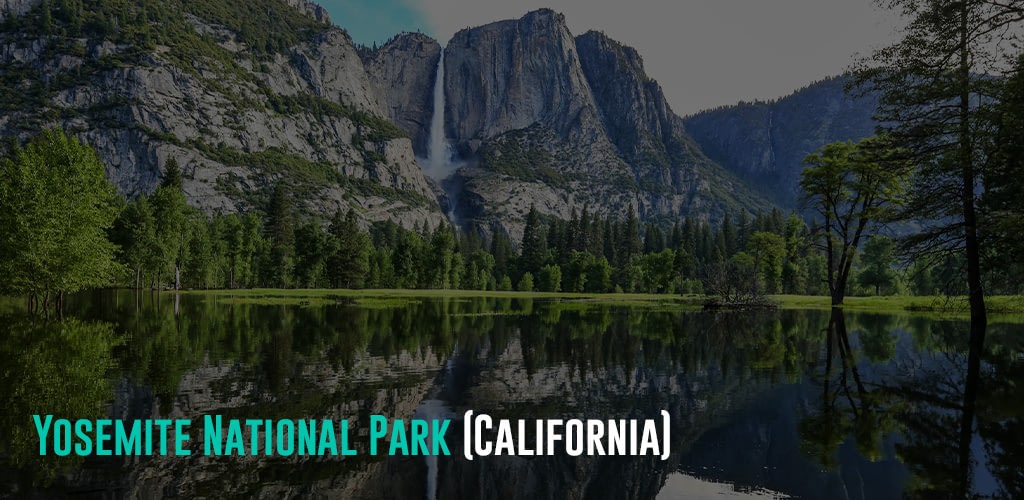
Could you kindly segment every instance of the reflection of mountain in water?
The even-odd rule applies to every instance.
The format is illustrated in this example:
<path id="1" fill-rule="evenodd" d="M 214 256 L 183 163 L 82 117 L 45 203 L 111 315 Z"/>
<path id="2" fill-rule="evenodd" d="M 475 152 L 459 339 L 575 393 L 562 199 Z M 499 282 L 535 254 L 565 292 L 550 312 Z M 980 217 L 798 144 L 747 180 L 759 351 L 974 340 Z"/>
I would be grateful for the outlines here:
<path id="1" fill-rule="evenodd" d="M 403 419 L 438 413 L 458 416 L 468 408 L 502 418 L 652 418 L 665 408 L 672 414 L 673 455 L 669 459 L 606 457 L 491 457 L 470 462 L 461 459 L 461 425 L 455 420 L 446 439 L 454 455 L 432 462 L 421 457 L 351 457 L 343 459 L 222 458 L 192 457 L 91 460 L 41 493 L 98 492 L 127 497 L 189 497 L 213 493 L 226 497 L 424 498 L 433 490 L 438 498 L 652 498 L 680 486 L 678 473 L 731 483 L 744 492 L 764 488 L 808 497 L 865 496 L 879 499 L 902 491 L 907 469 L 891 459 L 891 443 L 883 461 L 867 462 L 851 444 L 839 450 L 839 469 L 823 469 L 801 450 L 800 421 L 815 410 L 818 387 L 804 378 L 820 370 L 827 313 L 785 311 L 769 315 L 709 314 L 509 299 L 427 300 L 347 306 L 292 307 L 218 302 L 214 299 L 185 295 L 178 310 L 158 301 L 135 310 L 135 301 L 99 296 L 81 304 L 75 313 L 114 323 L 128 340 L 114 351 L 116 384 L 109 413 L 118 418 L 193 418 L 212 413 L 241 418 L 347 418 L 364 430 L 372 413 Z M 883 341 L 856 348 L 890 358 L 893 350 Z M 7 470 L 0 479 L 7 484 L 24 478 L 26 471 Z M 355 438 L 357 447 L 365 447 L 366 434 Z"/>

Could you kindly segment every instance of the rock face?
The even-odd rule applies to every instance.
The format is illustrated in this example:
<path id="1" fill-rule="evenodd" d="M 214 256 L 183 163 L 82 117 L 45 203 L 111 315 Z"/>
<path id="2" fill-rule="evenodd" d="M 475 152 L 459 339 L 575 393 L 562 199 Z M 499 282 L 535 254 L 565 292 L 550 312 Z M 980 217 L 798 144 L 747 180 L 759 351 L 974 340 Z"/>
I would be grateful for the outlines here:
<path id="1" fill-rule="evenodd" d="M 475 153 L 483 141 L 513 130 L 525 129 L 539 123 L 550 129 L 563 139 L 575 138 L 599 139 L 600 129 L 596 105 L 581 67 L 573 38 L 565 24 L 563 16 L 550 10 L 540 10 L 528 14 L 519 20 L 504 21 L 458 32 L 448 44 L 446 58 L 447 134 L 463 153 Z"/>
<path id="2" fill-rule="evenodd" d="M 182 29 L 195 31 L 149 49 L 88 35 L 81 38 L 30 36 L 23 31 L 0 33 L 0 65 L 7 70 L 3 83 L 13 89 L 15 98 L 4 104 L 0 120 L 0 135 L 24 138 L 44 127 L 62 126 L 97 149 L 117 187 L 128 196 L 153 190 L 166 163 L 174 158 L 182 168 L 188 202 L 210 212 L 228 212 L 262 206 L 277 183 L 289 185 L 302 211 L 311 217 L 327 217 L 336 210 L 354 208 L 364 220 L 429 221 L 435 226 L 445 220 L 434 191 L 416 162 L 410 138 L 385 119 L 384 105 L 347 33 L 329 25 L 321 7 L 299 0 L 270 4 L 272 19 L 291 16 L 288 24 L 302 23 L 307 37 L 283 49 L 253 51 L 239 31 L 202 18 L 174 2 Z M 46 79 L 17 77 L 25 74 L 46 75 Z"/>
<path id="3" fill-rule="evenodd" d="M 0 0 L 0 21 L 12 16 L 15 17 L 25 14 L 36 6 L 41 3 L 41 0 Z"/>
<path id="4" fill-rule="evenodd" d="M 874 133 L 875 125 L 872 115 L 877 106 L 877 96 L 871 95 L 855 98 L 848 96 L 843 90 L 849 78 L 839 77 L 816 83 L 774 102 L 741 103 L 737 105 L 704 112 L 685 118 L 686 129 L 709 157 L 726 167 L 784 207 L 795 207 L 799 194 L 798 184 L 804 157 L 825 144 L 837 141 L 858 140 Z"/>
<path id="5" fill-rule="evenodd" d="M 658 85 L 647 77 L 637 52 L 594 32 L 575 38 L 566 25 L 563 16 L 545 8 L 515 19 L 459 31 L 445 47 L 445 134 L 465 163 L 445 185 L 460 223 L 507 232 L 517 240 L 531 204 L 541 212 L 568 219 L 572 210 L 589 206 L 591 212 L 624 217 L 631 209 L 643 219 L 654 220 L 691 216 L 713 220 L 740 209 L 755 210 L 768 205 L 731 174 L 706 158 L 685 132 L 681 120 L 671 111 Z M 422 133 L 431 116 L 424 113 L 417 118 L 393 117 L 413 138 Z M 417 57 L 415 48 L 390 60 L 419 61 L 412 70 L 420 81 L 426 80 L 428 58 Z M 391 77 L 381 81 L 380 86 L 399 95 L 384 98 L 391 103 L 404 98 L 404 79 Z M 416 96 L 417 106 L 402 105 L 401 110 L 428 109 L 426 93 Z M 395 42 L 384 47 L 376 57 L 401 45 Z M 371 75 L 390 72 L 370 70 Z"/>
<path id="6" fill-rule="evenodd" d="M 681 121 L 671 110 L 659 85 L 646 76 L 642 59 L 635 49 L 622 45 L 599 32 L 592 31 L 577 37 L 576 43 L 581 59 L 581 64 L 599 107 L 605 129 L 621 153 L 628 159 L 635 161 L 644 151 L 656 146 L 657 142 L 666 143 L 684 135 Z"/>
<path id="7" fill-rule="evenodd" d="M 440 44 L 430 37 L 416 33 L 404 33 L 395 37 L 375 51 L 368 51 L 363 54 L 366 70 L 374 87 L 379 91 L 388 118 L 408 133 L 412 139 L 414 148 L 419 157 L 426 157 L 429 139 L 430 119 L 434 113 L 432 94 L 441 48 Z"/>
<path id="8" fill-rule="evenodd" d="M 720 215 L 722 211 L 737 209 L 727 204 L 738 203 L 743 208 L 758 208 L 758 201 L 745 192 L 747 187 L 741 185 L 719 166 L 708 160 L 700 149 L 687 134 L 682 120 L 672 111 L 659 84 L 645 74 L 642 59 L 635 49 L 623 45 L 598 32 L 591 31 L 575 39 L 582 66 L 599 108 L 603 127 L 619 154 L 632 168 L 642 190 L 657 191 L 661 188 L 669 188 L 674 193 L 691 193 L 695 200 L 726 205 L 697 207 L 698 212 L 702 210 L 710 216 Z M 734 199 L 722 198 L 720 193 L 708 192 L 709 188 L 735 190 Z"/>
<path id="9" fill-rule="evenodd" d="M 287 4 L 319 22 L 327 25 L 331 24 L 331 20 L 326 9 L 320 5 L 306 0 L 284 0 Z"/>

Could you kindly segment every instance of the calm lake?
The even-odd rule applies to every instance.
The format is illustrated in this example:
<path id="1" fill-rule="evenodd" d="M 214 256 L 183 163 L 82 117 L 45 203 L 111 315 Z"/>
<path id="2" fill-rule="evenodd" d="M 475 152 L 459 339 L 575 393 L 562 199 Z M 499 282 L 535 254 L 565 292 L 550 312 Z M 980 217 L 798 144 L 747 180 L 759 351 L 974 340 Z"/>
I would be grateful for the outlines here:
<path id="1" fill-rule="evenodd" d="M 1024 497 L 1024 323 L 991 321 L 977 383 L 967 384 L 968 324 L 938 316 L 849 312 L 838 318 L 827 310 L 708 313 L 655 304 L 620 305 L 561 300 L 498 298 L 380 298 L 297 301 L 284 305 L 225 295 L 98 293 L 73 299 L 62 322 L 25 318 L 10 307 L 0 318 L 0 496 L 107 498 L 551 498 L 849 498 Z M 454 456 L 437 458 L 370 456 L 310 458 L 252 457 L 40 457 L 31 414 L 52 414 L 69 418 L 176 419 L 218 414 L 234 418 L 346 419 L 364 430 L 372 413 L 397 418 L 457 418 L 470 409 L 500 418 L 659 418 L 661 409 L 670 412 L 672 451 L 670 459 L 607 457 L 492 457 L 464 460 L 458 420 L 447 436 Z"/>

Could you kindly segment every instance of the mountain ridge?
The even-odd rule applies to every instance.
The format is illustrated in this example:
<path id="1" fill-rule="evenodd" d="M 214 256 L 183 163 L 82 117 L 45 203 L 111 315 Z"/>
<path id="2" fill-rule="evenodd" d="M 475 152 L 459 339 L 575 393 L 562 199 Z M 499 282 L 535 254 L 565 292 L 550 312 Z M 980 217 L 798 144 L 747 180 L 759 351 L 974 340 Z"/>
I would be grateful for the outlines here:
<path id="1" fill-rule="evenodd" d="M 174 157 L 182 167 L 188 201 L 208 212 L 229 212 L 263 207 L 274 184 L 285 183 L 298 196 L 303 213 L 321 220 L 337 209 L 355 209 L 363 223 L 390 219 L 412 228 L 425 220 L 435 227 L 450 215 L 465 229 L 504 232 L 518 240 L 531 205 L 543 214 L 568 219 L 574 210 L 623 217 L 631 211 L 644 221 L 660 222 L 686 217 L 716 222 L 731 214 L 792 206 L 790 198 L 774 196 L 781 190 L 792 192 L 804 151 L 834 137 L 851 138 L 867 127 L 863 119 L 844 129 L 843 116 L 857 116 L 857 104 L 845 105 L 831 86 L 809 101 L 827 111 L 811 125 L 825 131 L 802 138 L 800 106 L 775 103 L 722 108 L 683 118 L 675 114 L 659 84 L 647 75 L 639 52 L 594 30 L 574 36 L 561 14 L 549 9 L 458 31 L 444 47 L 444 137 L 457 154 L 450 177 L 441 182 L 425 177 L 419 158 L 426 158 L 434 110 L 433 87 L 443 46 L 420 33 L 400 33 L 379 48 L 359 47 L 318 5 L 302 0 L 225 1 L 217 5 L 170 1 L 66 0 L 53 4 L 30 0 L 4 0 L 0 13 L 7 16 L 0 31 L 0 65 L 4 66 L 0 134 L 21 139 L 46 126 L 62 126 L 94 146 L 107 164 L 107 174 L 128 197 L 153 190 L 166 162 Z"/>

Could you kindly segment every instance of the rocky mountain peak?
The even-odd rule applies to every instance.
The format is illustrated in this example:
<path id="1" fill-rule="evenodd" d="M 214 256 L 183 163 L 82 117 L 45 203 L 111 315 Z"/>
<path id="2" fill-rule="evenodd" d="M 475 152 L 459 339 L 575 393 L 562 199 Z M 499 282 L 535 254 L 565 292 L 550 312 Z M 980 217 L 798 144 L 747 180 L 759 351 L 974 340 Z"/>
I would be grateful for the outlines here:
<path id="1" fill-rule="evenodd" d="M 641 153 L 644 146 L 643 142 L 652 138 L 669 143 L 675 135 L 685 135 L 680 121 L 672 111 L 660 86 L 648 77 L 643 66 L 643 60 L 636 50 L 611 39 L 601 32 L 591 31 L 576 38 L 577 49 L 581 58 L 581 65 L 600 108 L 602 120 L 612 140 L 623 155 L 631 158 Z"/>
<path id="2" fill-rule="evenodd" d="M 611 64 L 620 65 L 622 70 L 647 79 L 642 57 L 635 48 L 623 44 L 609 37 L 602 31 L 590 30 L 576 38 L 577 49 L 581 51 L 586 50 L 592 54 L 604 54 L 603 62 Z"/>
<path id="3" fill-rule="evenodd" d="M 456 33 L 446 48 L 446 98 L 448 135 L 463 154 L 474 154 L 482 141 L 509 131 L 523 129 L 539 123 L 549 128 L 565 139 L 572 134 L 593 135 L 597 133 L 596 107 L 580 64 L 573 37 L 566 25 L 563 16 L 549 9 L 540 9 L 515 20 L 500 21 L 476 28 L 465 29 Z"/>
<path id="4" fill-rule="evenodd" d="M 319 4 L 305 0 L 283 0 L 289 5 L 310 17 L 324 24 L 331 24 L 331 19 L 326 9 Z"/>
<path id="5" fill-rule="evenodd" d="M 403 129 L 412 139 L 414 148 L 418 156 L 425 157 L 429 141 L 430 120 L 434 111 L 432 96 L 434 83 L 441 47 L 435 39 L 420 33 L 403 33 L 394 37 L 375 50 L 363 49 L 361 53 L 366 70 L 374 87 L 381 94 L 385 115 L 394 123 Z"/>

